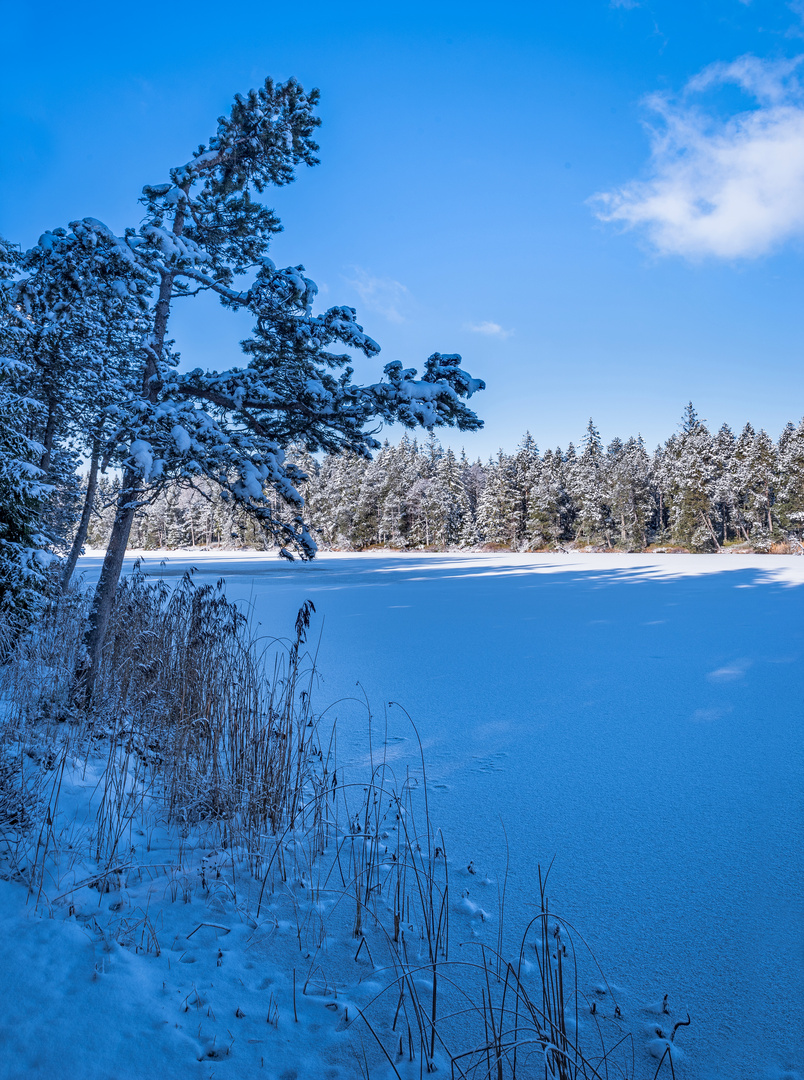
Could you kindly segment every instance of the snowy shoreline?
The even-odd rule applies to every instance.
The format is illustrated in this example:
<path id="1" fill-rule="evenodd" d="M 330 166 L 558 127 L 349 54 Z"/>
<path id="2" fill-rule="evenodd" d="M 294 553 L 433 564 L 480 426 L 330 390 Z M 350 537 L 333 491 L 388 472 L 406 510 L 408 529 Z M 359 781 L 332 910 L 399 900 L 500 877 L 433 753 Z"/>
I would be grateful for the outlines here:
<path id="1" fill-rule="evenodd" d="M 408 549 L 373 547 L 361 550 L 321 548 L 316 557 L 326 556 L 350 558 L 372 557 L 485 556 L 508 556 L 516 558 L 587 557 L 591 555 L 607 557 L 650 558 L 661 556 L 681 556 L 699 558 L 721 558 L 727 556 L 758 558 L 802 558 L 804 552 L 777 553 L 756 551 L 741 545 L 732 545 L 717 552 L 694 553 L 680 548 L 659 548 L 649 551 L 627 552 L 617 549 L 597 549 L 566 548 L 534 551 L 486 550 L 478 548 Z M 235 556 L 264 558 L 279 557 L 278 549 L 265 550 L 246 546 L 229 548 L 223 547 L 184 546 L 173 548 L 127 548 L 126 557 L 176 557 L 194 554 L 224 558 Z M 84 557 L 103 557 L 106 548 L 86 545 Z"/>

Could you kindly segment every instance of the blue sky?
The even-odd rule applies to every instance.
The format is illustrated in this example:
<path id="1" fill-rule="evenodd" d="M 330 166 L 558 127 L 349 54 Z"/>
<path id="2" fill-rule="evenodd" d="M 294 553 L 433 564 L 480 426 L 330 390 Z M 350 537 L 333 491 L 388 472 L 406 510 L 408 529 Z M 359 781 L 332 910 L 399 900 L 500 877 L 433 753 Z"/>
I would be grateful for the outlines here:
<path id="1" fill-rule="evenodd" d="M 776 436 L 785 422 L 803 414 L 804 107 L 804 4 L 765 0 L 579 0 L 557 3 L 306 3 L 302 5 L 223 5 L 59 4 L 47 2 L 8 9 L 2 74 L 3 161 L 0 165 L 0 233 L 27 247 L 46 229 L 89 214 L 119 230 L 138 221 L 141 185 L 160 182 L 210 136 L 232 97 L 272 75 L 322 89 L 321 165 L 268 197 L 286 226 L 272 253 L 280 264 L 303 263 L 320 288 L 322 303 L 350 303 L 384 349 L 379 361 L 417 366 L 434 350 L 462 352 L 467 369 L 489 385 L 475 400 L 486 430 L 469 436 L 442 431 L 443 441 L 479 457 L 514 446 L 527 428 L 543 448 L 579 440 L 591 414 L 605 439 L 641 432 L 650 446 L 672 433 L 689 398 L 711 424 L 752 422 Z M 250 327 L 211 302 L 192 301 L 172 325 L 186 364 L 221 368 L 240 363 L 238 343 Z M 358 366 L 363 378 L 376 378 L 377 362 Z"/>

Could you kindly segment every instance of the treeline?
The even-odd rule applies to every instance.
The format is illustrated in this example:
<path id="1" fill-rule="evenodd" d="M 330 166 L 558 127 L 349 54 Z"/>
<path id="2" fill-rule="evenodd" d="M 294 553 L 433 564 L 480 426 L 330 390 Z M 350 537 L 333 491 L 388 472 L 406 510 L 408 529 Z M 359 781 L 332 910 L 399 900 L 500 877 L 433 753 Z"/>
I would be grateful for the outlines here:
<path id="1" fill-rule="evenodd" d="M 405 549 L 481 546 L 526 551 L 573 546 L 638 551 L 651 545 L 674 546 L 697 552 L 715 551 L 738 542 L 764 552 L 781 543 L 800 551 L 804 535 L 804 421 L 786 426 L 778 442 L 747 424 L 737 436 L 726 424 L 713 434 L 689 404 L 678 431 L 651 454 L 638 436 L 604 445 L 591 419 L 580 446 L 541 451 L 528 433 L 514 452 L 482 463 L 444 449 L 433 435 L 422 444 L 405 436 L 395 447 L 387 443 L 371 460 L 354 454 L 331 455 L 318 460 L 301 451 L 288 455 L 308 476 L 302 487 L 307 523 L 321 548 L 359 550 L 378 546 Z M 235 506 L 221 501 L 209 483 L 193 487 L 172 485 L 136 516 L 130 543 L 141 548 L 196 546 L 266 546 L 257 526 Z M 90 542 L 102 545 L 109 533 L 114 487 L 108 484 L 90 531 Z"/>

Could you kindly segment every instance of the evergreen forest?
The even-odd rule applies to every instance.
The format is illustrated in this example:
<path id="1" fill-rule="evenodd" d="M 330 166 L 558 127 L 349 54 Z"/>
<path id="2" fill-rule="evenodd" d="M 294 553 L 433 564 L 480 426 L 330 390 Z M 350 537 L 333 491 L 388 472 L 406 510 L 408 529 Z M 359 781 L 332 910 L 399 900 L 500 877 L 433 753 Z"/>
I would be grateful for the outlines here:
<path id="1" fill-rule="evenodd" d="M 352 453 L 315 457 L 298 447 L 287 455 L 307 477 L 301 486 L 307 524 L 320 548 L 333 550 L 474 548 L 532 551 L 572 547 L 632 551 L 661 546 L 703 553 L 743 544 L 755 551 L 801 551 L 804 534 L 804 422 L 787 424 L 777 442 L 748 424 L 736 435 L 726 423 L 713 433 L 689 404 L 677 432 L 650 453 L 640 437 L 615 438 L 606 447 L 591 419 L 580 445 L 541 451 L 529 433 L 512 453 L 500 452 L 485 463 L 443 448 L 433 433 L 422 443 L 406 435 L 395 445 L 386 442 L 373 458 Z M 138 548 L 266 546 L 263 532 L 238 506 L 221 500 L 209 482 L 165 486 L 135 519 L 130 542 Z M 105 480 L 88 536 L 91 543 L 102 546 L 108 538 L 116 495 L 116 482 Z"/>

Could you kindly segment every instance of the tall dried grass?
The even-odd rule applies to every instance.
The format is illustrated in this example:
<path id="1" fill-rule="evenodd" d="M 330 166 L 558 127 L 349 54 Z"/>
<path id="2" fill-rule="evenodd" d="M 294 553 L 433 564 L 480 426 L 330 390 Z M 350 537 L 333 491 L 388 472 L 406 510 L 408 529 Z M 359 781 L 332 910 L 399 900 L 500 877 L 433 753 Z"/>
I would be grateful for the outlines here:
<path id="1" fill-rule="evenodd" d="M 265 834 L 274 835 L 288 822 L 298 823 L 302 808 L 309 808 L 308 794 L 327 782 L 327 764 L 320 753 L 310 704 L 313 669 L 303 650 L 313 606 L 308 601 L 299 612 L 293 639 L 272 649 L 256 638 L 240 608 L 225 597 L 222 584 L 197 586 L 188 572 L 173 590 L 163 581 L 149 582 L 138 567 L 120 585 L 91 704 L 79 712 L 71 703 L 71 682 L 80 650 L 88 599 L 76 591 L 53 603 L 34 631 L 21 641 L 0 675 L 7 702 L 2 721 L 5 744 L 27 745 L 29 756 L 45 745 L 50 755 L 106 753 L 102 792 L 95 834 L 96 859 L 107 864 L 116 858 L 124 822 L 131 822 L 144 798 L 157 798 L 168 821 L 186 829 L 201 820 L 216 823 L 224 843 L 240 842 L 259 859 Z"/>

